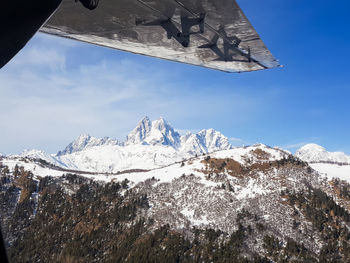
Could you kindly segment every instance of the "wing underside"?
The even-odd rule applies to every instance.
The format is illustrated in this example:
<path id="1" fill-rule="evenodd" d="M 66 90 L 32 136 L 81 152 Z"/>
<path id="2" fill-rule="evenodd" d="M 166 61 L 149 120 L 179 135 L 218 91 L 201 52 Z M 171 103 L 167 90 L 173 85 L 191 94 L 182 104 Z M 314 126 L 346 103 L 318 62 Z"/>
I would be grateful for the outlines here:
<path id="1" fill-rule="evenodd" d="M 42 32 L 135 53 L 231 72 L 243 72 L 278 67 L 278 63 L 264 44 L 255 30 L 245 16 L 235 0 L 101 0 L 98 7 L 92 12 L 72 0 L 63 0 L 61 6 L 45 25 L 41 28 Z"/>

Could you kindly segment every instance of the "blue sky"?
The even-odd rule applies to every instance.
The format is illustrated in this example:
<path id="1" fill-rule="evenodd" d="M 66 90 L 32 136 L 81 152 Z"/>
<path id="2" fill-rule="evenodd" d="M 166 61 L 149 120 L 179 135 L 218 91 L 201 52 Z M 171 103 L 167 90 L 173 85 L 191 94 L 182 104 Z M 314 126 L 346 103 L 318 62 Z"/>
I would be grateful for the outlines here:
<path id="1" fill-rule="evenodd" d="M 238 0 L 239 4 L 270 50 L 280 61 L 284 68 L 239 74 L 230 74 L 198 67 L 136 55 L 42 34 L 37 34 L 23 50 L 6 66 L 0 70 L 0 151 L 7 154 L 33 148 L 55 153 L 83 132 L 99 137 L 108 136 L 122 140 L 145 114 L 153 119 L 163 116 L 177 129 L 197 131 L 203 128 L 214 128 L 230 138 L 234 144 L 250 144 L 258 142 L 286 148 L 292 151 L 304 144 L 314 142 L 331 151 L 343 151 L 350 155 L 350 98 L 350 69 L 348 65 L 350 57 L 350 20 L 349 15 L 350 5 L 349 1 L 249 0 Z"/>

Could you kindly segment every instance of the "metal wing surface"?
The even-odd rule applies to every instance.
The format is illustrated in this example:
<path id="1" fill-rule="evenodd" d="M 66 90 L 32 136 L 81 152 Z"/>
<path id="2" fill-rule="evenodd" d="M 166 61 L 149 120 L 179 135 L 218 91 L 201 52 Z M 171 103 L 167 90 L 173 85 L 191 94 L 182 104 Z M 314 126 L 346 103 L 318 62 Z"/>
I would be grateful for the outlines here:
<path id="1" fill-rule="evenodd" d="M 63 0 L 61 6 L 45 25 L 40 29 L 43 32 L 112 48 L 164 59 L 176 61 L 230 72 L 243 72 L 278 67 L 279 64 L 266 47 L 255 30 L 241 10 L 235 0 L 100 0 L 99 5 L 95 10 L 91 11 L 71 0 Z"/>

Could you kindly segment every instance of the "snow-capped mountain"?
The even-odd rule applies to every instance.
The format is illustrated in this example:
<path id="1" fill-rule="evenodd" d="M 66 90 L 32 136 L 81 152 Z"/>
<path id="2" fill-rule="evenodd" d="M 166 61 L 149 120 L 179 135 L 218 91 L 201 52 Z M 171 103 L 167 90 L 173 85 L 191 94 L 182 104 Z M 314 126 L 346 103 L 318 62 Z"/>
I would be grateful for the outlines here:
<path id="1" fill-rule="evenodd" d="M 189 158 L 194 156 L 217 151 L 231 149 L 232 147 L 227 137 L 212 129 L 202 130 L 196 134 L 189 133 L 182 136 L 162 117 L 156 120 L 152 121 L 146 116 L 137 125 L 127 136 L 126 141 L 122 142 L 105 137 L 101 139 L 93 137 L 89 135 L 81 135 L 64 149 L 56 154 L 47 154 L 41 151 L 33 150 L 22 153 L 21 156 L 27 156 L 33 159 L 42 159 L 48 162 L 65 168 L 95 172 L 116 172 L 129 169 L 150 169 L 163 166 Z"/>
<path id="2" fill-rule="evenodd" d="M 350 156 L 347 156 L 345 153 L 341 152 L 329 152 L 323 147 L 319 145 L 315 144 L 307 144 L 302 147 L 296 151 L 295 156 L 306 162 L 322 162 L 339 163 L 350 164 Z"/>
<path id="3" fill-rule="evenodd" d="M 126 145 L 138 144 L 151 145 L 159 145 L 170 146 L 176 149 L 180 146 L 180 134 L 174 130 L 166 120 L 162 117 L 157 120 L 151 121 L 147 116 L 138 123 L 138 125 L 127 135 Z"/>
<path id="4" fill-rule="evenodd" d="M 329 152 L 323 147 L 319 145 L 315 144 L 307 144 L 296 151 L 295 156 L 304 161 L 308 162 L 311 167 L 322 175 L 326 176 L 330 179 L 335 178 L 339 178 L 346 181 L 350 182 L 350 156 L 348 156 L 342 152 Z"/>
<path id="5" fill-rule="evenodd" d="M 75 140 L 68 145 L 63 151 L 59 151 L 56 156 L 63 156 L 61 155 L 71 154 L 75 152 L 81 151 L 95 146 L 108 145 L 118 145 L 122 144 L 119 141 L 112 139 L 108 137 L 100 138 L 93 137 L 87 134 L 82 134 L 84 135 L 81 135 Z"/>

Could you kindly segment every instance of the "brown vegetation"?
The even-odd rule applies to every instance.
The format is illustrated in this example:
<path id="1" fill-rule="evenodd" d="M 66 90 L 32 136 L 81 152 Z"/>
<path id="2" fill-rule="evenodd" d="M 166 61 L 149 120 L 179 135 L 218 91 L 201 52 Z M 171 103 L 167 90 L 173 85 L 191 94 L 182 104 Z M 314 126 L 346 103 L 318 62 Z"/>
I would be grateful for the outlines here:
<path id="1" fill-rule="evenodd" d="M 214 174 L 227 173 L 232 176 L 238 177 L 242 177 L 244 169 L 240 163 L 232 159 L 228 159 L 228 158 L 224 159 L 212 158 L 208 157 L 202 161 L 200 161 L 206 165 L 205 171 L 202 171 L 206 174 Z"/>
<path id="2" fill-rule="evenodd" d="M 271 154 L 266 152 L 267 151 L 263 151 L 262 149 L 257 148 L 255 149 L 250 151 L 251 154 L 259 160 L 269 160 L 269 159 L 271 156 Z"/>

